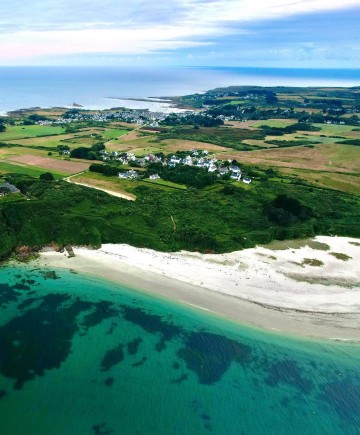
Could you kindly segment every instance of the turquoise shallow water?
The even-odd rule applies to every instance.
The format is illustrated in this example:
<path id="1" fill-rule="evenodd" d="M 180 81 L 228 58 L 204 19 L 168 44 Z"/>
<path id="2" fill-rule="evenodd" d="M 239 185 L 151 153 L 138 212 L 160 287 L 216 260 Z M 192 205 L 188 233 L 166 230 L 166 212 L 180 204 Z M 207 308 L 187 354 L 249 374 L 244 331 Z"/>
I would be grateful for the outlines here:
<path id="1" fill-rule="evenodd" d="M 0 267 L 0 434 L 48 435 L 53 434 L 283 434 L 360 434 L 360 346 L 322 341 L 308 341 L 271 334 L 238 325 L 105 282 L 69 272 L 34 269 L 27 267 Z"/>

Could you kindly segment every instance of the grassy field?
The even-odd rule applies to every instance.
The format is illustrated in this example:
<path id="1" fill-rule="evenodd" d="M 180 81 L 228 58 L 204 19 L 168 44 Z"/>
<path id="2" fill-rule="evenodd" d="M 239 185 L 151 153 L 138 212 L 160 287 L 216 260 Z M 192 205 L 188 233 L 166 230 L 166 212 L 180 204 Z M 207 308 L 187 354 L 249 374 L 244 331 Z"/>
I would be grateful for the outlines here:
<path id="1" fill-rule="evenodd" d="M 230 103 L 227 104 L 234 105 L 241 105 L 245 104 L 245 101 L 241 100 L 231 100 Z"/>
<path id="2" fill-rule="evenodd" d="M 81 174 L 71 177 L 71 181 L 77 183 L 82 183 L 87 185 L 87 186 L 102 190 L 103 189 L 111 191 L 131 197 L 136 200 L 136 196 L 130 190 L 134 190 L 134 182 L 130 187 L 129 191 L 129 186 L 124 186 L 123 180 L 121 180 L 116 177 L 107 177 L 101 174 L 96 173 L 87 171 Z"/>
<path id="3" fill-rule="evenodd" d="M 321 134 L 323 134 L 331 136 L 336 136 L 338 135 L 345 136 L 354 130 L 354 126 L 343 125 L 335 124 L 315 124 L 313 125 L 321 129 Z"/>
<path id="4" fill-rule="evenodd" d="M 181 190 L 185 190 L 187 186 L 163 180 L 152 180 L 148 179 L 140 180 L 120 179 L 114 176 L 110 177 L 94 172 L 87 171 L 83 173 L 72 177 L 72 181 L 86 184 L 94 186 L 94 187 L 106 189 L 120 193 L 133 195 L 135 197 L 136 188 L 140 186 L 147 186 L 153 189 L 158 190 L 173 191 L 174 189 Z"/>
<path id="5" fill-rule="evenodd" d="M 158 138 L 165 141 L 168 139 L 181 139 L 209 143 L 232 149 L 241 150 L 248 148 L 250 145 L 242 145 L 241 142 L 246 139 L 261 139 L 264 137 L 262 132 L 258 130 L 255 130 L 227 127 L 220 127 L 198 128 L 198 129 L 186 127 L 178 128 L 174 128 L 158 135 Z"/>
<path id="6" fill-rule="evenodd" d="M 6 140 L 6 143 L 11 144 L 17 144 L 22 145 L 27 147 L 31 147 L 38 146 L 50 148 L 55 148 L 60 145 L 71 145 L 67 142 L 73 140 L 75 136 L 74 134 L 62 134 L 55 136 L 46 136 L 27 138 L 21 138 L 9 140 Z"/>
<path id="7" fill-rule="evenodd" d="M 278 94 L 277 96 L 278 100 L 283 101 L 296 101 L 300 103 L 303 103 L 304 99 L 301 95 L 287 94 Z"/>
<path id="8" fill-rule="evenodd" d="M 106 129 L 102 134 L 105 139 L 114 139 L 126 134 L 129 133 L 129 130 L 121 129 L 116 129 L 110 128 L 112 129 Z"/>
<path id="9" fill-rule="evenodd" d="M 348 193 L 360 196 L 360 175 L 353 175 L 345 173 L 337 173 L 322 171 L 313 171 L 304 169 L 282 168 L 281 173 L 304 180 L 318 187 L 322 187 L 337 190 Z"/>
<path id="10" fill-rule="evenodd" d="M 65 132 L 65 127 L 59 126 L 50 126 L 32 125 L 27 126 L 8 126 L 5 132 L 0 133 L 0 142 L 2 141 L 18 139 L 23 138 L 54 135 L 59 135 Z"/>
<path id="11" fill-rule="evenodd" d="M 175 183 L 161 179 L 153 180 L 147 179 L 145 179 L 141 181 L 147 183 L 158 185 L 166 187 L 178 189 L 183 190 L 187 189 L 187 186 L 186 186 L 182 184 Z"/>
<path id="12" fill-rule="evenodd" d="M 274 167 L 288 167 L 306 169 L 310 169 L 316 171 L 325 171 L 351 173 L 356 173 L 360 172 L 359 147 L 350 145 L 330 144 L 320 144 L 310 148 L 301 146 L 297 147 L 266 149 L 250 152 L 233 152 L 217 153 L 216 156 L 221 159 L 234 159 L 244 163 L 257 164 Z"/>
<path id="13" fill-rule="evenodd" d="M 298 121 L 295 119 L 271 119 L 267 120 L 264 120 L 253 123 L 253 127 L 258 128 L 262 126 L 281 128 L 287 127 L 289 125 L 294 124 Z"/>
<path id="14" fill-rule="evenodd" d="M 207 150 L 210 152 L 222 151 L 226 151 L 228 148 L 209 143 L 192 140 L 176 139 L 167 139 L 160 142 L 163 148 L 163 153 L 169 153 L 179 151 L 189 151 L 192 149 L 203 150 Z"/>
<path id="15" fill-rule="evenodd" d="M 28 175 L 34 177 L 38 177 L 42 174 L 48 171 L 45 169 L 36 167 L 24 166 L 14 164 L 0 161 L 0 174 L 4 175 L 9 173 L 20 174 Z M 66 175 L 67 174 L 63 173 L 51 171 L 55 178 L 59 179 Z"/>

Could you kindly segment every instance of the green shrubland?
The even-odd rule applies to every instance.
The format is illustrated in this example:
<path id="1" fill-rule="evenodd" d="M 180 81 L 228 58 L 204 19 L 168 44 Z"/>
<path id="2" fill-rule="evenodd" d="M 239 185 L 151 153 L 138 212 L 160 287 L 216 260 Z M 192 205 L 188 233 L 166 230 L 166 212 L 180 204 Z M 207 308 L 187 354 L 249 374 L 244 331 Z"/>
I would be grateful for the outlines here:
<path id="1" fill-rule="evenodd" d="M 134 202 L 110 196 L 100 191 L 60 181 L 44 181 L 26 176 L 15 175 L 9 178 L 29 200 L 15 196 L 13 200 L 8 196 L 6 201 L 0 201 L 0 257 L 5 258 L 18 247 L 27 246 L 36 249 L 53 242 L 62 245 L 84 245 L 98 247 L 102 243 L 123 243 L 165 251 L 173 251 L 182 249 L 218 252 L 230 251 L 250 247 L 258 243 L 267 243 L 274 239 L 287 239 L 307 237 L 322 234 L 360 237 L 360 206 L 358 197 L 331 190 L 313 188 L 301 185 L 269 181 L 263 182 L 248 190 L 237 184 L 227 185 L 216 183 L 200 190 L 193 188 L 185 190 L 160 190 L 140 185 L 133 190 L 138 199 Z"/>

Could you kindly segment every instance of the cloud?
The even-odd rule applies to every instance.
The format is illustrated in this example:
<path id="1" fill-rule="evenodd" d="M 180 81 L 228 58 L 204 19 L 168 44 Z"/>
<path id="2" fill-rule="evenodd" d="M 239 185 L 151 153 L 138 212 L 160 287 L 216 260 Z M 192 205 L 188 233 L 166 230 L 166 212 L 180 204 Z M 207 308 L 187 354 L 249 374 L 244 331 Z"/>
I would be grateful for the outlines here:
<path id="1" fill-rule="evenodd" d="M 132 0 L 127 2 L 116 0 L 49 0 L 45 2 L 41 0 L 3 0 L 0 19 L 0 29 L 17 31 L 18 30 L 76 30 L 91 28 L 141 28 L 150 25 L 175 25 L 202 26 L 207 25 L 219 27 L 228 22 L 246 23 L 251 21 L 266 20 L 298 14 L 311 13 L 354 7 L 359 6 L 359 0 L 294 0 L 160 0 L 153 2 L 146 0 Z"/>
<path id="2" fill-rule="evenodd" d="M 84 30 L 79 31 L 69 30 L 64 31 L 18 32 L 13 34 L 10 42 L 5 42 L 6 37 L 0 35 L 0 58 L 8 57 L 16 58 L 20 57 L 24 59 L 29 58 L 54 54 L 105 53 L 139 54 L 166 49 L 175 49 L 179 47 L 191 47 L 208 44 L 207 42 L 187 41 L 186 39 L 190 34 L 193 38 L 197 34 L 202 34 L 204 30 L 199 28 L 195 31 L 192 29 L 172 27 L 160 27 L 156 28 L 134 29 Z"/>
<path id="3" fill-rule="evenodd" d="M 41 0 L 3 0 L 0 21 L 0 61 L 4 64 L 44 60 L 52 57 L 68 55 L 97 54 L 137 55 L 164 51 L 188 50 L 220 44 L 232 35 L 238 38 L 245 35 L 254 35 L 254 39 L 267 37 L 256 23 L 266 23 L 305 15 L 329 12 L 359 6 L 359 0 L 309 0 L 160 0 L 153 2 L 146 0 L 132 0 L 127 2 L 116 0 L 49 0 L 45 2 Z"/>

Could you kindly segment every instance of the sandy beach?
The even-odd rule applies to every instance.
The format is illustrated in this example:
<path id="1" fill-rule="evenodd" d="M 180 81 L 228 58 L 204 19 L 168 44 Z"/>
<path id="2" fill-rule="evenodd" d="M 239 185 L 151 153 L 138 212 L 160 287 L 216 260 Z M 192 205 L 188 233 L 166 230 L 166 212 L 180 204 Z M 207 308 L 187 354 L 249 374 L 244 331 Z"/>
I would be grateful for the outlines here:
<path id="1" fill-rule="evenodd" d="M 105 244 L 100 249 L 74 248 L 75 257 L 69 258 L 67 254 L 47 251 L 41 253 L 40 263 L 44 266 L 71 269 L 77 272 L 97 276 L 145 292 L 221 316 L 233 321 L 291 335 L 338 340 L 360 341 L 360 240 L 342 237 L 319 236 L 311 240 L 278 242 L 266 246 L 223 254 L 203 254 L 191 252 L 164 253 L 125 245 Z"/>

